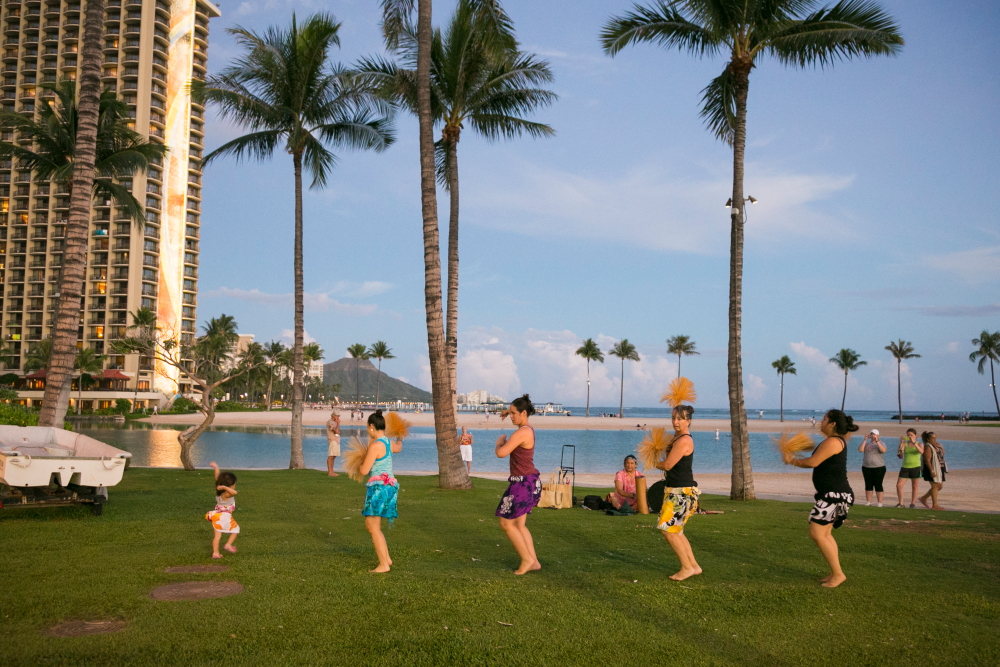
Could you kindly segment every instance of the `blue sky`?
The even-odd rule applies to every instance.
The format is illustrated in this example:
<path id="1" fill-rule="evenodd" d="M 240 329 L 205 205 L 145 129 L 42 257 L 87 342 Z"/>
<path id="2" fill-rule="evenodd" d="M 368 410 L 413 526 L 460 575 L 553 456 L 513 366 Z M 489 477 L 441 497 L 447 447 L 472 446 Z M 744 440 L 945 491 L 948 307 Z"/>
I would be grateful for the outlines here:
<path id="1" fill-rule="evenodd" d="M 884 345 L 899 338 L 910 340 L 922 356 L 903 365 L 903 406 L 909 409 L 992 410 L 988 382 L 968 360 L 972 337 L 1000 327 L 1000 211 L 989 194 L 997 189 L 1000 5 L 987 1 L 882 0 L 901 27 L 907 44 L 899 57 L 841 63 L 828 70 L 791 70 L 764 59 L 751 75 L 745 190 L 760 201 L 748 211 L 744 288 L 744 372 L 748 407 L 777 407 L 778 383 L 770 363 L 787 353 L 800 369 L 786 384 L 786 407 L 821 408 L 839 404 L 843 375 L 826 360 L 843 347 L 855 348 L 869 364 L 850 377 L 848 409 L 894 408 L 896 366 Z M 627 10 L 631 2 L 506 1 L 524 48 L 550 60 L 560 100 L 534 117 L 555 127 L 555 138 L 490 144 L 465 131 L 460 144 L 462 206 L 459 392 L 482 388 L 509 398 L 528 390 L 535 400 L 583 404 L 586 366 L 572 352 L 586 336 L 597 339 L 605 350 L 622 337 L 636 344 L 643 360 L 625 368 L 625 405 L 653 406 L 676 371 L 676 359 L 665 354 L 665 339 L 678 333 L 692 336 L 702 354 L 682 362 L 705 407 L 725 407 L 729 220 L 724 204 L 731 191 L 732 153 L 706 131 L 698 117 L 700 91 L 724 64 L 650 46 L 629 47 L 612 60 L 601 53 L 597 35 L 608 16 Z M 383 370 L 429 389 L 423 297 L 423 263 L 415 118 L 399 115 L 397 143 L 383 154 L 344 153 L 327 189 L 308 193 L 305 204 L 306 330 L 335 361 L 351 343 L 386 340 L 397 355 Z M 292 178 L 290 157 L 279 155 L 263 164 L 214 163 L 205 173 L 199 318 L 229 313 L 260 341 L 287 337 L 292 327 Z M 222 4 L 223 17 L 211 21 L 210 69 L 218 70 L 239 52 L 224 29 L 237 24 L 258 30 L 323 8 L 342 20 L 340 62 L 381 52 L 377 3 L 266 0 Z M 617 405 L 620 367 L 614 358 L 592 368 L 594 405 Z M 206 142 L 210 148 L 240 133 L 209 115 Z M 436 24 L 451 15 L 452 2 L 435 2 Z M 447 197 L 439 192 L 442 227 L 446 227 Z"/>

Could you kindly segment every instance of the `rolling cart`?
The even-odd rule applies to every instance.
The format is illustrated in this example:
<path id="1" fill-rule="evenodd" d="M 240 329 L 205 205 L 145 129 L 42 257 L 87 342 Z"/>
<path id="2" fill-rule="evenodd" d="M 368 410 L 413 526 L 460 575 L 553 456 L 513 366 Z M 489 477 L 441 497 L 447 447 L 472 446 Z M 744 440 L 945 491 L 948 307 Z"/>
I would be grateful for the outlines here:
<path id="1" fill-rule="evenodd" d="M 570 484 L 571 490 L 572 504 L 576 506 L 575 487 L 575 445 L 562 445 L 559 473 L 561 484 Z M 569 462 L 567 465 L 567 458 Z"/>

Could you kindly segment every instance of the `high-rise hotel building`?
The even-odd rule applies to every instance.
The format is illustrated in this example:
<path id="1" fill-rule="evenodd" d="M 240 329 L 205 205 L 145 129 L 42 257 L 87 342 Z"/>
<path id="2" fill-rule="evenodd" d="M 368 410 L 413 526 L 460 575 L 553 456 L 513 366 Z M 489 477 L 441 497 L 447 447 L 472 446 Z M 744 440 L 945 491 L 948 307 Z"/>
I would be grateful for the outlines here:
<path id="1" fill-rule="evenodd" d="M 140 403 L 161 393 L 170 395 L 178 389 L 176 372 L 155 367 L 153 360 L 136 355 L 114 356 L 109 344 L 132 323 L 130 313 L 144 307 L 155 310 L 160 327 L 189 339 L 195 336 L 201 213 L 201 172 L 199 162 L 203 150 L 204 108 L 190 100 L 190 80 L 206 76 L 209 19 L 221 15 L 217 7 L 207 0 L 106 0 L 103 37 L 102 80 L 104 90 L 115 90 L 127 104 L 137 132 L 168 147 L 166 158 L 130 183 L 133 194 L 147 207 L 144 224 L 137 224 L 109 201 L 96 201 L 92 211 L 87 259 L 85 300 L 80 321 L 80 344 L 108 356 L 105 389 L 125 390 L 130 398 L 139 390 Z M 69 207 L 69 194 L 66 185 L 42 182 L 10 160 L 0 160 L 0 264 L 3 343 L 20 354 L 4 359 L 5 373 L 23 373 L 24 359 L 30 347 L 51 335 Z M 79 78 L 85 6 L 80 0 L 1 0 L 0 24 L 3 30 L 0 81 L 0 107 L 30 116 L 54 93 L 38 85 Z M 30 146 L 30 141 L 7 131 L 0 140 Z"/>

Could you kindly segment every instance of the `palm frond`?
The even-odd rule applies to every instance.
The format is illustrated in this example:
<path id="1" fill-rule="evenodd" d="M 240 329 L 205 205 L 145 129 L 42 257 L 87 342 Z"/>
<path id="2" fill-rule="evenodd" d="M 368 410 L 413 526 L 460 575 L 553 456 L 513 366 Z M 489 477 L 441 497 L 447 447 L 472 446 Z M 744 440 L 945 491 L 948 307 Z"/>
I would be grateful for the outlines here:
<path id="1" fill-rule="evenodd" d="M 716 55 L 724 44 L 724 38 L 687 18 L 677 7 L 680 3 L 666 0 L 658 0 L 649 7 L 635 5 L 632 10 L 621 16 L 610 19 L 601 30 L 600 37 L 601 44 L 606 54 L 613 56 L 628 45 L 648 42 L 667 48 L 676 48 L 687 51 L 699 56 L 709 56 Z M 684 3 L 685 7 L 692 3 Z"/>
<path id="2" fill-rule="evenodd" d="M 222 156 L 231 155 L 236 158 L 237 162 L 252 159 L 262 160 L 271 157 L 274 151 L 282 137 L 282 132 L 278 130 L 266 130 L 245 135 L 230 141 L 217 148 L 203 158 L 201 162 L 203 166 Z"/>
<path id="3" fill-rule="evenodd" d="M 712 133 L 720 140 L 731 146 L 734 140 L 736 113 L 735 85 L 735 78 L 728 67 L 702 91 L 702 107 L 700 115 Z"/>

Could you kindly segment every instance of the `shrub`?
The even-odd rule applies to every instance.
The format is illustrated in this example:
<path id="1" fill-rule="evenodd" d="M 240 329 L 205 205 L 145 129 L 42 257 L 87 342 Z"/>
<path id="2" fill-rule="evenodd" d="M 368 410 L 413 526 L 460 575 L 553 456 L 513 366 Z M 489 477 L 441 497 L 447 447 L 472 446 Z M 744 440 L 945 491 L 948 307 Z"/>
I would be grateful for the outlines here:
<path id="1" fill-rule="evenodd" d="M 20 379 L 18 375 L 11 373 L 0 375 L 0 385 L 14 387 Z"/>
<path id="2" fill-rule="evenodd" d="M 243 404 L 235 401 L 221 401 L 215 404 L 215 412 L 234 412 L 255 411 L 259 411 L 260 407 L 254 404 L 250 405 Z"/>
<path id="3" fill-rule="evenodd" d="M 120 414 L 124 415 L 130 413 L 132 404 L 128 399 L 120 398 L 115 400 L 115 411 Z"/>
<path id="4" fill-rule="evenodd" d="M 198 404 L 190 400 L 180 396 L 174 403 L 170 409 L 163 414 L 189 414 L 198 412 Z"/>
<path id="5" fill-rule="evenodd" d="M 5 403 L 0 403 L 0 424 L 6 425 L 27 426 L 38 426 L 38 414 L 22 406 Z"/>

